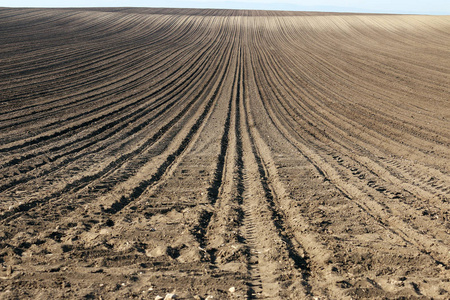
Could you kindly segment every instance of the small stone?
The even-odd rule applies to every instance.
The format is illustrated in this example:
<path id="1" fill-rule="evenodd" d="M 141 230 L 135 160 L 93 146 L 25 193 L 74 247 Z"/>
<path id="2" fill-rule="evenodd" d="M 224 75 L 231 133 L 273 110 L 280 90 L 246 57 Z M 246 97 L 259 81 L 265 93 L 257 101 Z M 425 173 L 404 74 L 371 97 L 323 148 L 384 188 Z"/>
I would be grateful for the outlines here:
<path id="1" fill-rule="evenodd" d="M 149 257 L 155 258 L 163 256 L 167 254 L 167 251 L 168 247 L 166 246 L 161 245 L 151 249 L 146 249 L 145 254 Z"/>
<path id="2" fill-rule="evenodd" d="M 209 295 L 204 299 L 206 300 L 210 300 L 214 298 L 214 296 L 210 295 Z"/>
<path id="3" fill-rule="evenodd" d="M 235 293 L 236 289 L 235 287 L 230 287 L 229 290 L 230 293 Z"/>
<path id="4" fill-rule="evenodd" d="M 8 264 L 6 272 L 6 276 L 11 276 L 11 275 L 13 271 L 12 267 L 13 266 L 9 265 Z"/>
<path id="5" fill-rule="evenodd" d="M 192 298 L 194 298 L 194 300 L 202 300 L 202 298 L 198 295 L 196 295 Z"/>
<path id="6" fill-rule="evenodd" d="M 165 299 L 161 296 L 157 295 L 155 298 L 155 300 L 162 300 Z"/>
<path id="7" fill-rule="evenodd" d="M 172 293 L 168 293 L 165 297 L 164 300 L 177 299 L 177 295 Z"/>

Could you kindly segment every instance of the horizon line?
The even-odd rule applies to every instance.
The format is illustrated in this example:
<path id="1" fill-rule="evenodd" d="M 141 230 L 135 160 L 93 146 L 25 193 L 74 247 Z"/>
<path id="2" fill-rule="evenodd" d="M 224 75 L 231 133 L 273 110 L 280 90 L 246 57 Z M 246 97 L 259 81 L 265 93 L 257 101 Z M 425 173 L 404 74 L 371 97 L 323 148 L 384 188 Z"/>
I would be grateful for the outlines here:
<path id="1" fill-rule="evenodd" d="M 122 6 L 106 6 L 100 5 L 102 6 L 0 6 L 0 8 L 4 8 L 45 9 L 78 9 L 101 8 L 150 8 L 173 9 L 188 9 L 211 10 L 237 10 L 246 11 L 244 10 L 253 11 L 273 11 L 296 12 L 315 13 L 313 12 L 321 13 L 354 14 L 364 14 L 397 15 L 421 15 L 450 16 L 450 13 L 426 12 L 388 12 L 368 10 L 363 10 L 348 8 L 350 10 L 345 10 L 345 8 L 341 8 L 330 10 L 325 9 L 323 10 L 315 9 L 307 10 L 297 9 L 275 8 L 246 8 L 216 7 L 195 7 L 161 6 L 130 6 L 126 5 Z"/>

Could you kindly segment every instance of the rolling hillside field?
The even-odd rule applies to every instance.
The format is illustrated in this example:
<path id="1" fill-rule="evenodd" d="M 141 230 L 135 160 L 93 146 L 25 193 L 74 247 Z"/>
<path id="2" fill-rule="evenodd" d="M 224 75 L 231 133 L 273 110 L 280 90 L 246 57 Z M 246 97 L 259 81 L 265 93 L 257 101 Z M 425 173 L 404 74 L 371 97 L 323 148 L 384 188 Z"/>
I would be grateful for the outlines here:
<path id="1" fill-rule="evenodd" d="M 0 9 L 0 299 L 155 299 L 176 294 L 178 299 L 450 299 L 450 16 L 359 14 L 265 11 L 137 8 Z"/>

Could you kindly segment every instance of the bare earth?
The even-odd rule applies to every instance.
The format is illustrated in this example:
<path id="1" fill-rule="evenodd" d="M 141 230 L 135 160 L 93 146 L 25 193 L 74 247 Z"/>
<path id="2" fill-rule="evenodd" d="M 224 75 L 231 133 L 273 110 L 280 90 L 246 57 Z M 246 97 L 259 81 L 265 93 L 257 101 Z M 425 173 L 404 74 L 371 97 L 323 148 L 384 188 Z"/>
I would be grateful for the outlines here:
<path id="1" fill-rule="evenodd" d="M 0 8 L 0 299 L 71 299 L 154 299 L 172 292 L 185 299 L 450 299 L 450 16 L 377 15 L 173 9 L 15 9 Z"/>

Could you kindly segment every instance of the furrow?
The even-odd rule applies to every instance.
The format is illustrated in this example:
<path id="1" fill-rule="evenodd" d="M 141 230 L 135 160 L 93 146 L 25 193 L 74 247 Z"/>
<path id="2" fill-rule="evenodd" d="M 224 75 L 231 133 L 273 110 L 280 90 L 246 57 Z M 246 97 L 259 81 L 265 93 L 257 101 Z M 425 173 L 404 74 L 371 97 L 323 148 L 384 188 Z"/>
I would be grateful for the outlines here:
<path id="1" fill-rule="evenodd" d="M 57 195 L 62 195 L 66 194 L 70 191 L 77 191 L 84 187 L 88 186 L 92 181 L 102 177 L 110 172 L 116 169 L 125 162 L 139 153 L 146 149 L 157 141 L 168 130 L 186 113 L 190 110 L 190 106 L 199 98 L 195 96 L 189 105 L 183 108 L 183 110 L 174 118 L 168 123 L 161 128 L 149 139 L 145 142 L 140 144 L 140 146 L 133 151 L 121 156 L 119 159 L 115 159 L 100 171 L 92 175 L 88 175 L 74 181 L 66 185 L 66 187 L 61 191 L 52 194 L 48 197 L 49 199 L 57 197 Z M 205 82 L 204 87 L 210 89 L 209 85 L 214 76 L 211 76 L 208 81 Z M 24 204 L 16 209 L 20 210 L 19 211 L 27 207 L 28 210 L 29 204 Z M 11 215 L 15 210 L 6 211 L 6 215 Z M 195 92 L 199 95 L 202 95 L 202 90 Z M 41 199 L 37 200 L 32 203 L 41 203 Z M 132 174 L 126 175 L 131 176 Z"/>

